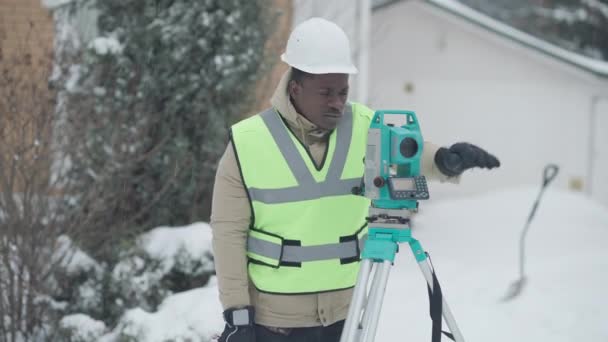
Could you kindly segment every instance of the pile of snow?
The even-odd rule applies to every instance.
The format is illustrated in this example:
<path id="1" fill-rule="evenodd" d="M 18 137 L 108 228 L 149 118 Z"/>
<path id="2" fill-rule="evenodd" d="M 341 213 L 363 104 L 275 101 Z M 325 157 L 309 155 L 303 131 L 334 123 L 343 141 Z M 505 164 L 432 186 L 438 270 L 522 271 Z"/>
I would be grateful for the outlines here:
<path id="1" fill-rule="evenodd" d="M 221 306 L 219 302 L 217 286 L 213 276 L 205 287 L 168 295 L 153 313 L 140 307 L 127 310 L 116 327 L 109 333 L 99 340 L 107 342 L 130 340 L 145 341 L 208 341 L 223 328 Z M 138 241 L 138 246 L 146 256 L 159 264 L 152 269 L 148 269 L 144 260 L 136 256 L 125 260 L 117 265 L 113 272 L 114 278 L 118 280 L 124 279 L 130 284 L 133 295 L 145 297 L 159 285 L 161 278 L 171 270 L 177 268 L 188 274 L 194 274 L 212 272 L 214 267 L 212 259 L 211 230 L 207 223 L 195 223 L 184 227 L 158 227 L 142 235 Z"/>
<path id="2" fill-rule="evenodd" d="M 211 238 L 212 240 L 211 230 L 208 224 L 204 223 L 195 223 L 185 227 L 162 227 L 156 228 L 142 236 L 140 240 L 140 245 L 147 254 L 154 259 L 160 260 L 164 268 L 168 270 L 172 268 L 179 257 L 180 253 L 187 255 L 192 260 L 208 261 L 205 265 L 208 270 L 213 270 L 213 264 L 209 262 L 212 251 Z"/>
<path id="3" fill-rule="evenodd" d="M 219 301 L 216 281 L 214 277 L 206 287 L 192 290 L 169 296 L 160 306 L 157 312 L 150 313 L 138 308 L 129 310 L 124 315 L 115 329 L 110 333 L 100 338 L 98 342 L 112 342 L 130 340 L 153 342 L 173 341 L 177 342 L 196 341 L 210 341 L 213 336 L 221 332 L 224 326 L 222 316 L 221 305 Z"/>
<path id="4" fill-rule="evenodd" d="M 71 341 L 92 341 L 96 340 L 106 331 L 106 327 L 103 322 L 95 320 L 84 314 L 72 314 L 74 315 L 65 316 L 60 322 L 60 329 L 70 331 Z"/>

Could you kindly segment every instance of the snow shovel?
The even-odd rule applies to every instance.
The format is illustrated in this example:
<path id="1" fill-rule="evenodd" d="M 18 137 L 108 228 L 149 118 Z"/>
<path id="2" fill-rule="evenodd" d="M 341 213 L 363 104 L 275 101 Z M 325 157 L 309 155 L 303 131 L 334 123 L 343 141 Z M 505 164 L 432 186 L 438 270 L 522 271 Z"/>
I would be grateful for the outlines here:
<path id="1" fill-rule="evenodd" d="M 534 217 L 541 198 L 546 188 L 557 175 L 559 170 L 558 166 L 554 164 L 548 164 L 544 169 L 542 186 L 540 191 L 533 206 L 523 230 L 522 231 L 520 236 L 519 251 L 519 279 L 512 283 L 506 295 L 503 297 L 503 301 L 509 301 L 520 295 L 527 281 L 524 270 L 525 258 L 525 238 L 531 222 Z"/>

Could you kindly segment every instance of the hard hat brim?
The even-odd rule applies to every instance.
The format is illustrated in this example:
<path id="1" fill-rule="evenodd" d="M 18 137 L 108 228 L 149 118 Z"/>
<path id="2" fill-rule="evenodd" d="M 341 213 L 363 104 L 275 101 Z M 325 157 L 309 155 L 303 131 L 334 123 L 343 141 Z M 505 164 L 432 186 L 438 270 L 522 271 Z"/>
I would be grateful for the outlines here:
<path id="1" fill-rule="evenodd" d="M 344 74 L 357 74 L 358 70 L 353 64 L 345 66 L 343 65 L 337 66 L 328 66 L 326 65 L 317 67 L 315 66 L 306 65 L 295 63 L 291 63 L 287 60 L 285 52 L 281 56 L 281 60 L 292 67 L 303 71 L 312 74 L 329 74 L 333 73 Z"/>

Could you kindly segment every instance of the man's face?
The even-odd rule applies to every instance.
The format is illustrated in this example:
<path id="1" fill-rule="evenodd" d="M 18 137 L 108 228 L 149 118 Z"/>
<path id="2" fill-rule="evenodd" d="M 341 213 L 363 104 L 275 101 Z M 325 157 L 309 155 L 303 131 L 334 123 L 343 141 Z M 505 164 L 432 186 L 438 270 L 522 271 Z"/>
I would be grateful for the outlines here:
<path id="1" fill-rule="evenodd" d="M 337 125 L 342 116 L 348 93 L 348 74 L 319 74 L 311 77 L 304 77 L 299 83 L 292 79 L 289 84 L 289 93 L 293 104 L 296 110 L 317 126 L 324 129 L 334 129 Z"/>

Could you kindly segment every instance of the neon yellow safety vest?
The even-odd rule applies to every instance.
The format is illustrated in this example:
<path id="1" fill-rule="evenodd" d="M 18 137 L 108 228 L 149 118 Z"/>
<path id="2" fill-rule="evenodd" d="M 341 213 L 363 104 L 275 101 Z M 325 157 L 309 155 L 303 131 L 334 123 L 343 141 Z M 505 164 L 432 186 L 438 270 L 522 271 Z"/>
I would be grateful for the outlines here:
<path id="1" fill-rule="evenodd" d="M 373 114 L 372 110 L 360 104 L 347 104 L 343 118 L 330 135 L 325 158 L 318 169 L 307 150 L 288 128 L 276 110 L 271 109 L 240 122 L 232 127 L 231 137 L 252 210 L 252 219 L 247 246 L 249 276 L 258 290 L 269 293 L 286 294 L 316 293 L 349 288 L 355 286 L 359 265 L 359 257 L 367 232 L 366 219 L 370 202 L 367 198 L 352 194 L 352 188 L 360 185 L 363 174 L 367 133 Z"/>

